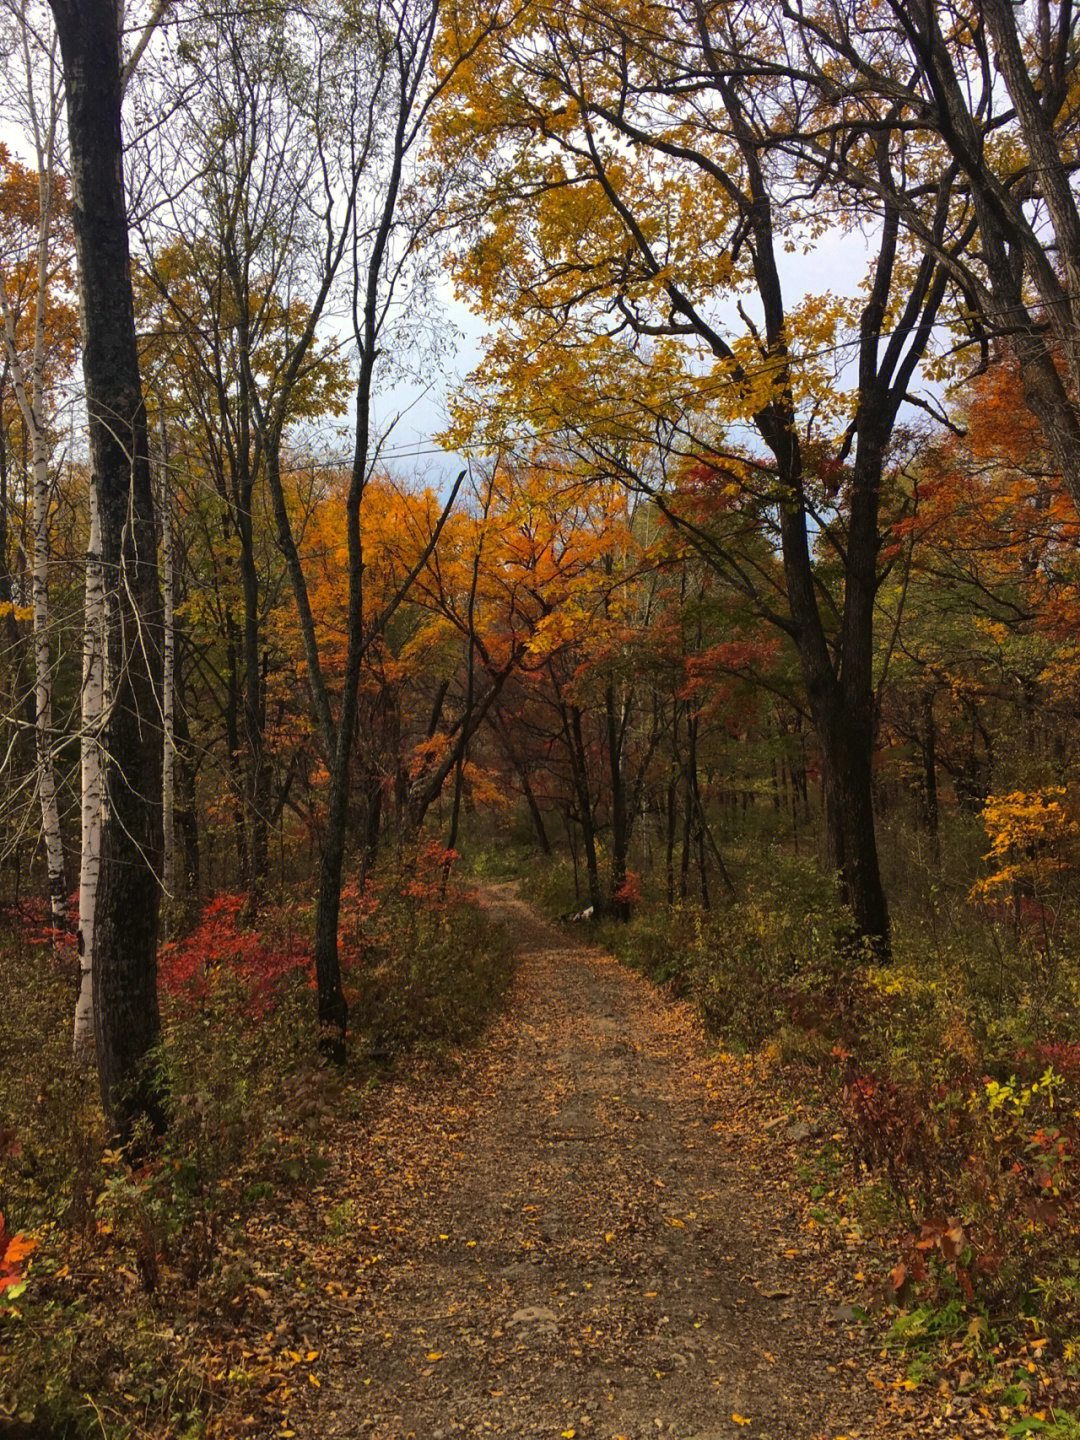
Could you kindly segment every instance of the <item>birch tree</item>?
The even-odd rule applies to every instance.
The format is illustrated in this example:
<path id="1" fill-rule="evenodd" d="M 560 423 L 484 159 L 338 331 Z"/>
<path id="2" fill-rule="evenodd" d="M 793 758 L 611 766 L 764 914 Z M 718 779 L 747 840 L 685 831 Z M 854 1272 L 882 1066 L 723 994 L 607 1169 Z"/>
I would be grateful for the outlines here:
<path id="1" fill-rule="evenodd" d="M 34 727 L 37 793 L 40 805 L 51 922 L 57 928 L 65 924 L 66 875 L 58 796 L 56 741 L 53 720 L 53 667 L 49 583 L 54 398 L 49 381 L 55 381 L 58 346 L 70 365 L 74 319 L 55 295 L 69 282 L 70 239 L 64 214 L 65 186 L 59 167 L 60 77 L 55 37 L 40 38 L 24 0 L 14 11 L 14 35 L 19 55 L 19 99 L 34 157 L 33 175 L 17 162 L 6 162 L 5 183 L 24 193 L 20 226 L 5 226 L 5 242 L 0 259 L 0 342 L 27 441 L 31 490 L 31 598 L 34 669 Z M 25 212 L 30 192 L 36 196 L 35 214 Z M 56 322 L 64 314 L 66 334 L 57 335 Z"/>
<path id="2" fill-rule="evenodd" d="M 163 795 L 163 886 L 166 899 L 170 903 L 176 898 L 176 835 L 175 812 L 176 758 L 176 642 L 175 619 L 176 575 L 172 510 L 169 486 L 169 465 L 166 424 L 161 416 L 159 461 L 161 478 L 159 503 L 161 516 L 164 618 L 162 691 L 163 753 L 162 785 Z"/>
<path id="3" fill-rule="evenodd" d="M 101 742 L 101 726 L 105 711 L 105 600 L 101 553 L 101 534 L 96 486 L 89 490 L 90 528 L 86 564 L 81 709 L 81 783 L 80 788 L 81 834 L 78 917 L 79 986 L 75 1017 L 73 1044 L 76 1056 L 88 1052 L 93 1042 L 94 925 L 100 864 L 104 793 L 104 760 Z"/>

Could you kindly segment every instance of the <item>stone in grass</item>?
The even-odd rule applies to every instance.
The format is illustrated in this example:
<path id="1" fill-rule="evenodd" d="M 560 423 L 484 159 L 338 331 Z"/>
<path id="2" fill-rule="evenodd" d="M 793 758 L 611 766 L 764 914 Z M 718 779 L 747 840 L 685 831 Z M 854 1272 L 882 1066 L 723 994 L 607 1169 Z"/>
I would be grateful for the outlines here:
<path id="1" fill-rule="evenodd" d="M 536 1336 L 556 1334 L 557 1315 L 545 1306 L 528 1306 L 516 1310 L 506 1322 L 506 1329 L 521 1325 Z"/>
<path id="2" fill-rule="evenodd" d="M 785 1138 L 794 1141 L 801 1141 L 813 1137 L 820 1133 L 822 1128 L 820 1123 L 803 1120 L 796 1120 L 784 1132 Z"/>

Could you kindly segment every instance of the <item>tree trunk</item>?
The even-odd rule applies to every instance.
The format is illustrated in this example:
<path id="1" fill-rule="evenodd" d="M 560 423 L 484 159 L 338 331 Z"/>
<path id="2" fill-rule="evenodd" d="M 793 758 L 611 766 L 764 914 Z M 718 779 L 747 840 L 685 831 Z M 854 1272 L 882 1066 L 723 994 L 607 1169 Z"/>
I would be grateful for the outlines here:
<path id="1" fill-rule="evenodd" d="M 165 427 L 163 422 L 161 429 L 161 484 L 162 556 L 164 572 L 164 623 L 162 693 L 163 745 L 162 780 L 163 814 L 163 889 L 170 909 L 175 906 L 177 895 L 176 834 L 175 802 L 176 798 L 176 702 L 175 665 L 175 572 L 171 510 L 168 488 L 168 474 Z"/>
<path id="2" fill-rule="evenodd" d="M 872 725 L 868 718 L 840 702 L 820 728 L 829 865 L 839 876 L 841 897 L 852 912 L 858 931 L 883 955 L 888 951 L 889 923 L 887 905 L 880 877 L 873 807 L 872 766 Z"/>
<path id="3" fill-rule="evenodd" d="M 34 685 L 32 706 L 38 798 L 41 810 L 51 924 L 56 927 L 64 926 L 66 891 L 64 856 L 58 804 L 53 721 L 53 674 L 51 654 L 49 587 L 49 555 L 50 545 L 49 502 L 50 490 L 48 449 L 41 412 L 43 331 L 37 338 L 33 362 L 27 375 L 17 346 L 15 319 L 0 286 L 0 306 L 3 316 L 5 349 L 13 387 L 30 446 L 32 542 L 31 585 Z M 39 289 L 45 286 L 45 256 L 39 259 Z M 43 327 L 43 298 L 39 295 L 39 328 Z"/>
<path id="4" fill-rule="evenodd" d="M 267 819 L 270 785 L 269 769 L 264 750 L 264 686 L 260 658 L 260 632 L 259 591 L 251 511 L 252 493 L 250 484 L 243 488 L 237 520 L 241 544 L 240 565 L 244 606 L 242 642 L 243 694 L 242 716 L 245 751 L 244 782 L 244 805 L 247 835 L 247 873 L 243 879 L 248 893 L 244 909 L 245 923 L 253 924 L 263 900 L 268 870 L 268 830 Z"/>
<path id="5" fill-rule="evenodd" d="M 48 456 L 44 436 L 36 426 L 32 434 L 33 522 L 32 598 L 35 674 L 35 738 L 39 793 L 47 869 L 47 880 L 52 924 L 61 928 L 65 923 L 66 882 L 63 847 L 58 804 L 55 752 L 53 733 L 53 683 L 49 623 L 49 491 Z"/>
<path id="6" fill-rule="evenodd" d="M 571 761 L 582 831 L 589 898 L 594 918 L 600 918 L 603 909 L 596 844 L 595 820 L 592 803 L 587 764 L 587 755 L 584 743 L 581 721 L 581 710 L 575 705 L 570 705 L 567 732 L 570 747 Z"/>
<path id="7" fill-rule="evenodd" d="M 194 746 L 191 739 L 184 701 L 183 668 L 177 664 L 175 677 L 176 703 L 174 726 L 176 749 L 176 824 L 182 843 L 183 867 L 184 922 L 189 924 L 198 911 L 201 885 L 201 855 L 196 788 L 197 765 Z"/>
<path id="8" fill-rule="evenodd" d="M 370 873 L 377 863 L 381 828 L 383 797 L 383 787 L 382 778 L 373 762 L 369 763 L 365 788 L 364 837 L 364 863 L 365 873 Z"/>
<path id="9" fill-rule="evenodd" d="M 937 787 L 936 730 L 934 714 L 934 691 L 928 688 L 924 690 L 921 699 L 923 718 L 922 749 L 924 769 L 925 819 L 928 831 L 936 838 L 938 832 L 939 808 Z"/>
<path id="10" fill-rule="evenodd" d="M 611 795 L 612 844 L 611 879 L 611 914 L 623 920 L 629 919 L 630 905 L 618 896 L 626 884 L 629 835 L 621 730 L 614 687 L 610 684 L 605 687 L 605 717 L 607 732 Z"/>
<path id="11" fill-rule="evenodd" d="M 101 540 L 96 488 L 90 487 L 90 528 L 86 566 L 81 713 L 81 853 L 79 886 L 78 941 L 80 980 L 75 1016 L 73 1046 L 76 1056 L 88 1052 L 93 1043 L 93 1006 L 94 920 L 100 865 L 101 828 L 103 815 L 103 761 L 100 733 L 105 706 L 104 679 L 104 632 L 105 598 L 100 553 Z"/>
<path id="12" fill-rule="evenodd" d="M 523 763 L 517 766 L 522 789 L 541 851 L 546 856 L 550 856 L 552 851 L 544 820 L 529 779 L 528 773 Z"/>
<path id="13" fill-rule="evenodd" d="M 161 764 L 158 702 L 161 632 L 154 517 L 145 414 L 136 342 L 124 191 L 121 123 L 120 13 L 116 0 L 50 0 L 61 44 L 68 115 L 69 155 L 83 331 L 83 360 L 93 481 L 98 499 L 105 598 L 105 632 L 109 701 L 103 728 L 105 811 L 94 925 L 93 1005 L 97 1063 L 104 1108 L 124 1142 L 143 1118 L 159 1129 L 165 1119 L 150 1060 L 160 1029 L 156 972 L 161 842 Z"/>
<path id="14" fill-rule="evenodd" d="M 0 311 L 3 321 L 3 346 L 17 403 L 30 445 L 32 530 L 31 592 L 35 683 L 33 705 L 38 798 L 41 808 L 51 923 L 62 928 L 66 920 L 66 878 L 58 802 L 53 721 L 53 671 L 51 653 L 49 587 L 50 533 L 49 501 L 50 497 L 49 457 L 44 402 L 46 317 L 54 204 L 53 195 L 54 124 L 49 126 L 47 140 L 39 135 L 37 147 L 38 185 L 38 228 L 35 263 L 34 320 L 32 355 L 26 365 L 18 343 L 17 322 L 4 287 L 0 285 Z"/>
<path id="15" fill-rule="evenodd" d="M 237 863 L 238 884 L 245 884 L 249 874 L 248 857 L 248 844 L 243 797 L 244 789 L 240 750 L 239 716 L 240 712 L 240 685 L 237 667 L 237 658 L 231 616 L 226 616 L 230 635 L 226 650 L 228 689 L 225 712 L 226 742 L 226 768 L 228 784 L 232 799 L 234 839 Z"/>
<path id="16" fill-rule="evenodd" d="M 677 770 L 673 760 L 666 793 L 666 838 L 665 861 L 666 889 L 667 904 L 671 908 L 675 902 L 674 854 L 677 816 Z"/>

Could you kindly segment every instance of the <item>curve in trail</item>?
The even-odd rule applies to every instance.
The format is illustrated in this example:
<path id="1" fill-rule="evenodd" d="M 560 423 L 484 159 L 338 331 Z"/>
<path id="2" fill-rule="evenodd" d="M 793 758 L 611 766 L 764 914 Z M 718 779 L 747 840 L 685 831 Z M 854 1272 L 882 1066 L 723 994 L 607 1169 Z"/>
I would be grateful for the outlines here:
<path id="1" fill-rule="evenodd" d="M 299 1434 L 327 1440 L 364 1435 L 383 1440 L 441 1440 L 452 1435 L 700 1440 L 739 1435 L 757 1440 L 868 1435 L 857 1421 L 867 1402 L 836 1357 L 840 1342 L 823 1327 L 827 1298 L 803 1294 L 775 1237 L 785 1230 L 784 1197 L 771 1197 L 755 1181 L 699 1075 L 705 1046 L 690 1008 L 662 998 L 652 985 L 562 929 L 544 923 L 505 884 L 484 888 L 484 902 L 510 929 L 521 958 L 514 994 L 468 1082 L 460 1150 L 427 1181 L 404 1165 L 395 1207 L 399 1240 L 337 1344 Z"/>

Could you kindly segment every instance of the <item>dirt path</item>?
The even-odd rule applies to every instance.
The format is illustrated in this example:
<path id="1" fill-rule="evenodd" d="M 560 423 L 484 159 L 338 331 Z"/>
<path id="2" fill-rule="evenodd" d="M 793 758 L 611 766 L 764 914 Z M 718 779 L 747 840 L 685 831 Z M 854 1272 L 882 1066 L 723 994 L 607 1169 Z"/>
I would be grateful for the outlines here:
<path id="1" fill-rule="evenodd" d="M 338 1312 L 336 1340 L 322 1333 L 321 1388 L 309 1392 L 291 1424 L 301 1437 L 441 1440 L 452 1435 L 701 1440 L 737 1435 L 765 1440 L 869 1435 L 873 1395 L 830 1322 L 838 1297 L 808 1292 L 783 1195 L 768 1196 L 724 1122 L 717 1091 L 703 1083 L 704 1045 L 690 1010 L 661 999 L 651 985 L 563 930 L 544 923 L 505 886 L 488 887 L 485 902 L 510 925 L 522 959 L 514 999 L 475 1064 L 450 1090 L 436 1078 L 429 1094 L 402 1089 L 394 1118 L 358 1141 L 378 1185 L 371 1223 L 349 1257 L 365 1282 Z M 423 1135 L 398 1145 L 391 1134 L 408 1121 L 409 1106 Z"/>

